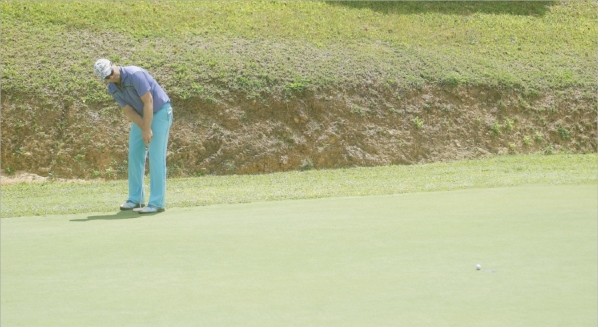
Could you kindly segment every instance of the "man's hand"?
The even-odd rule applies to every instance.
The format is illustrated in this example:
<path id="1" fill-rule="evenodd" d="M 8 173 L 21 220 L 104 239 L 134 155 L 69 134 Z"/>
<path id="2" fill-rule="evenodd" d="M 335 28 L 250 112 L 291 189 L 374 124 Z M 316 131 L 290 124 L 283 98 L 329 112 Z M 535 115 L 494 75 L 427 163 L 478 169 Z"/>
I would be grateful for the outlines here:
<path id="1" fill-rule="evenodd" d="M 146 147 L 148 147 L 151 140 L 153 136 L 153 132 L 152 132 L 151 128 L 149 128 L 147 129 L 142 131 L 142 137 L 145 143 Z"/>

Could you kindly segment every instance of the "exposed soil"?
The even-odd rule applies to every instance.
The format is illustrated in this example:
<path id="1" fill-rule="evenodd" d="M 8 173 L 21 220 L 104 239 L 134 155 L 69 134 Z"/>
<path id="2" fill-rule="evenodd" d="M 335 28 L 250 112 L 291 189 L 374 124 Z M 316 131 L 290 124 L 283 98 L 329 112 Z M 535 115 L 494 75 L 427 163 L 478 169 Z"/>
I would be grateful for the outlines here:
<path id="1" fill-rule="evenodd" d="M 268 98 L 259 100 L 250 100 L 240 93 L 234 101 L 219 103 L 173 99 L 174 123 L 171 132 L 168 156 L 169 177 L 209 174 L 253 174 L 293 170 L 423 163 L 485 157 L 492 154 L 544 152 L 548 154 L 558 152 L 587 153 L 596 151 L 596 96 L 575 90 L 546 92 L 542 94 L 524 95 L 515 92 L 478 88 L 430 86 L 410 89 L 372 87 L 350 90 L 323 90 L 298 94 L 289 99 Z M 80 103 L 66 103 L 50 108 L 44 101 L 5 94 L 2 98 L 2 156 L 3 184 L 12 179 L 6 176 L 18 171 L 27 172 L 25 179 L 34 180 L 41 178 L 126 178 L 128 124 L 114 103 L 87 105 Z"/>

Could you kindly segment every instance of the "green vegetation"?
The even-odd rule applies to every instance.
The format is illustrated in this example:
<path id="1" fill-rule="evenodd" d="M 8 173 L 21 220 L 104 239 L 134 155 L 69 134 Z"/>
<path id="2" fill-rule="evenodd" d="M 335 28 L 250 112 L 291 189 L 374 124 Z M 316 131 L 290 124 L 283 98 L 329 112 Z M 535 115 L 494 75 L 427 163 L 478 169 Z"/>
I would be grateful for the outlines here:
<path id="1" fill-rule="evenodd" d="M 424 122 L 423 124 L 423 120 L 422 120 L 417 116 L 412 120 L 416 129 L 422 129 Z"/>
<path id="2" fill-rule="evenodd" d="M 583 155 L 572 155 L 561 154 L 550 156 L 535 155 L 527 156 L 502 156 L 486 159 L 407 166 L 392 166 L 369 168 L 357 168 L 333 170 L 312 170 L 258 175 L 208 176 L 193 178 L 168 179 L 167 204 L 168 208 L 177 207 L 209 205 L 223 203 L 233 203 L 327 197 L 358 196 L 422 192 L 445 190 L 523 185 L 540 183 L 547 184 L 574 184 L 597 183 L 597 163 L 595 154 Z M 127 198 L 127 181 L 88 181 L 84 182 L 51 182 L 8 185 L 2 186 L 2 217 L 89 212 L 100 212 L 115 211 L 118 205 Z M 305 162 L 305 169 L 309 169 L 309 162 Z"/>
<path id="3" fill-rule="evenodd" d="M 151 70 L 173 97 L 181 99 L 197 98 L 209 102 L 226 100 L 239 93 L 251 98 L 259 98 L 269 95 L 287 97 L 333 85 L 339 89 L 354 88 L 372 83 L 398 88 L 430 83 L 451 86 L 461 84 L 536 90 L 548 88 L 596 88 L 597 1 L 561 2 L 211 2 L 174 1 L 162 2 L 49 2 L 3 1 L 0 5 L 2 20 L 2 91 L 11 98 L 29 94 L 49 103 L 54 99 L 83 104 L 98 103 L 109 99 L 92 73 L 93 62 L 100 57 L 106 57 L 121 65 L 135 64 Z"/>

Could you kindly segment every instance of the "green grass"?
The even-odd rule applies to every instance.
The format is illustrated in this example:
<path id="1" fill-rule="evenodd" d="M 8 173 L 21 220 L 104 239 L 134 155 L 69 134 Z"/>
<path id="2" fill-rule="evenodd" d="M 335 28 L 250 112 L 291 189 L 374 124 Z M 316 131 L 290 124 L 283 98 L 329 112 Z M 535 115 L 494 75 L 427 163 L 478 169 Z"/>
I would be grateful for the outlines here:
<path id="1" fill-rule="evenodd" d="M 167 2 L 38 2 L 4 1 L 0 4 L 2 19 L 2 90 L 15 98 L 27 93 L 44 101 L 58 97 L 67 103 L 89 104 L 100 103 L 110 100 L 93 75 L 91 67 L 98 57 L 107 57 L 122 65 L 134 64 L 145 67 L 153 73 L 175 99 L 202 99 L 209 102 L 233 99 L 231 94 L 242 94 L 255 98 L 274 96 L 288 97 L 298 92 L 326 87 L 349 89 L 372 83 L 392 88 L 426 84 L 471 85 L 537 90 L 574 87 L 594 90 L 596 83 L 597 2 L 593 1 L 565 2 L 220 2 L 171 1 Z"/>
<path id="2" fill-rule="evenodd" d="M 202 177 L 169 179 L 167 183 L 167 208 L 233 203 L 329 197 L 376 195 L 509 186 L 533 184 L 585 184 L 598 182 L 596 154 L 580 155 L 560 155 L 499 156 L 487 159 L 405 166 L 395 166 L 325 170 L 298 171 L 260 175 L 206 176 Z M 127 181 L 116 181 L 53 182 L 8 185 L 2 186 L 2 217 L 9 217 L 90 212 L 104 212 L 115 211 L 120 203 L 127 199 Z"/>
<path id="3" fill-rule="evenodd" d="M 87 327 L 102 326 L 262 326 L 391 326 L 534 327 L 597 326 L 597 312 L 596 185 L 540 185 L 376 196 L 287 201 L 174 209 L 154 216 L 141 216 L 135 213 L 85 214 L 1 219 L 1 326 Z"/>

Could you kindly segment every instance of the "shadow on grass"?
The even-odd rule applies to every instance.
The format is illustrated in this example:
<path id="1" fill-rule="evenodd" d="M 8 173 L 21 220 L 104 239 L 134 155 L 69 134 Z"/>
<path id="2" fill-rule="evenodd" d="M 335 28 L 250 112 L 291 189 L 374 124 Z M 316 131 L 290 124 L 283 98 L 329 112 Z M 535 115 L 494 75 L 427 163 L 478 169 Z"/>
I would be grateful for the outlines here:
<path id="1" fill-rule="evenodd" d="M 550 6 L 555 4 L 552 2 L 539 2 L 535 1 L 525 2 L 495 1 L 455 2 L 414 2 L 408 1 L 404 2 L 386 1 L 332 1 L 327 3 L 331 5 L 342 6 L 358 9 L 369 9 L 380 13 L 401 15 L 427 13 L 436 13 L 467 16 L 474 13 L 493 14 L 502 14 L 522 16 L 542 16 L 548 12 Z"/>
<path id="2" fill-rule="evenodd" d="M 80 222 L 85 222 L 95 220 L 113 220 L 130 219 L 139 218 L 145 216 L 150 216 L 155 214 L 146 214 L 142 215 L 137 212 L 129 211 L 120 211 L 116 213 L 111 215 L 90 216 L 86 218 L 88 219 L 73 219 L 69 221 Z"/>

